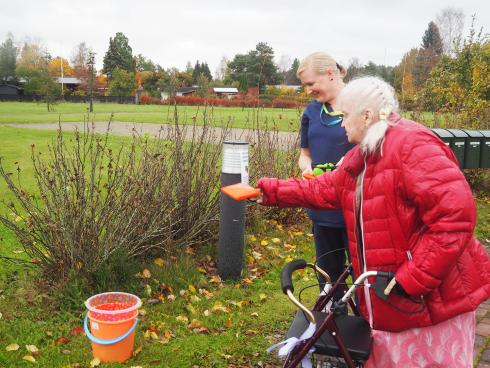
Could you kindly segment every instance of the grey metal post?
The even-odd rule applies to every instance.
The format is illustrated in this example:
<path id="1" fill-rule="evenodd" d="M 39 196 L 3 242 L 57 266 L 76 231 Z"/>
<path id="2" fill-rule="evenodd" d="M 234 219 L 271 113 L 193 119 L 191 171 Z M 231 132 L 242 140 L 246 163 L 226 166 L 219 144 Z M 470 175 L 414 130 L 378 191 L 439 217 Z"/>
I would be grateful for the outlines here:
<path id="1" fill-rule="evenodd" d="M 245 210 L 246 206 L 245 201 L 237 201 L 221 193 L 220 202 L 220 216 L 219 233 L 218 256 L 218 272 L 220 277 L 224 280 L 232 279 L 236 280 L 241 277 L 243 265 L 244 243 Z M 248 184 L 248 143 L 241 141 L 224 141 L 223 147 L 221 185 L 225 186 L 243 182 Z"/>

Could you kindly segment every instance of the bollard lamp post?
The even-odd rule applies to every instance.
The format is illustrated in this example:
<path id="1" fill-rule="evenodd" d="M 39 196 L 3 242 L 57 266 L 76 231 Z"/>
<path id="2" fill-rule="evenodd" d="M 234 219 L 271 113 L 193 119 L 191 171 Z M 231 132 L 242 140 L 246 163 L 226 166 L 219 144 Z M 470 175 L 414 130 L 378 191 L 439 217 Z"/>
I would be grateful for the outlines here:
<path id="1" fill-rule="evenodd" d="M 220 216 L 219 233 L 218 256 L 218 272 L 222 280 L 236 280 L 241 277 L 243 266 L 244 242 L 245 212 L 246 205 L 244 201 L 237 201 L 221 193 L 220 196 Z M 235 184 L 241 182 L 248 184 L 249 179 L 248 168 L 248 143 L 241 141 L 225 141 L 223 144 L 221 186 L 225 186 Z"/>

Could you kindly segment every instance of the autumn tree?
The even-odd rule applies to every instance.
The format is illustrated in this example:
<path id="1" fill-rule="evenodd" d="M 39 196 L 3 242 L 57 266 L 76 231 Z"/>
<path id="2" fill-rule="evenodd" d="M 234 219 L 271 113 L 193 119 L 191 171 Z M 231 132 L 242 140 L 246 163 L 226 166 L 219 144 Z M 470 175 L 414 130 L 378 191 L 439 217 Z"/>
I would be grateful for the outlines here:
<path id="1" fill-rule="evenodd" d="M 109 81 L 108 88 L 108 94 L 111 96 L 128 96 L 132 95 L 137 86 L 136 80 L 133 72 L 122 69 L 117 67 L 112 71 L 112 75 Z"/>
<path id="2" fill-rule="evenodd" d="M 403 109 L 410 110 L 414 108 L 417 96 L 413 78 L 413 74 L 419 50 L 416 48 L 412 48 L 411 50 L 404 54 L 400 63 L 393 69 L 394 81 L 393 85 L 399 97 L 400 104 Z"/>
<path id="3" fill-rule="evenodd" d="M 132 49 L 129 45 L 128 39 L 122 32 L 117 32 L 114 38 L 110 38 L 109 45 L 108 49 L 104 57 L 103 62 L 103 69 L 110 79 L 112 76 L 113 71 L 117 68 L 129 72 L 133 72 L 134 68 L 133 62 Z"/>
<path id="4" fill-rule="evenodd" d="M 69 62 L 67 59 L 61 57 L 57 57 L 52 59 L 48 62 L 48 73 L 51 77 L 55 77 L 57 78 L 62 76 L 65 77 L 74 76 L 74 71 Z"/>
<path id="5" fill-rule="evenodd" d="M 426 88 L 424 97 L 431 101 L 437 110 L 448 113 L 448 123 L 453 126 L 462 126 L 483 129 L 488 129 L 488 123 L 490 119 L 490 41 L 487 34 L 477 33 L 472 24 L 468 38 L 464 40 L 460 49 L 456 51 L 454 56 L 444 56 L 436 67 L 431 71 Z"/>
<path id="6" fill-rule="evenodd" d="M 18 48 L 14 44 L 13 39 L 13 35 L 9 33 L 6 39 L 0 46 L 0 82 L 11 82 L 15 81 L 16 77 L 16 72 L 15 74 L 16 66 L 16 59 L 19 52 Z"/>

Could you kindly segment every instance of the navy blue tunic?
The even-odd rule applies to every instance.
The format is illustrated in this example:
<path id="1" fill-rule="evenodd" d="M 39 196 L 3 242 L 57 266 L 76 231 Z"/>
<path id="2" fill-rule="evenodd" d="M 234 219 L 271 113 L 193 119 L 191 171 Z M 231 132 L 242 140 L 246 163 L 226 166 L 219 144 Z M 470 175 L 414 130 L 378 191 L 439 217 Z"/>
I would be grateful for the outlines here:
<path id="1" fill-rule="evenodd" d="M 303 113 L 301 121 L 301 148 L 309 148 L 313 167 L 318 164 L 331 163 L 336 163 L 354 146 L 348 142 L 344 128 L 340 124 L 328 125 L 328 124 L 338 120 L 340 116 L 330 116 L 322 111 L 323 104 L 314 99 L 306 108 Z M 313 222 L 319 225 L 334 227 L 345 227 L 345 225 L 341 210 L 308 210 L 308 214 Z M 327 102 L 326 106 L 328 111 L 333 111 L 332 107 Z"/>

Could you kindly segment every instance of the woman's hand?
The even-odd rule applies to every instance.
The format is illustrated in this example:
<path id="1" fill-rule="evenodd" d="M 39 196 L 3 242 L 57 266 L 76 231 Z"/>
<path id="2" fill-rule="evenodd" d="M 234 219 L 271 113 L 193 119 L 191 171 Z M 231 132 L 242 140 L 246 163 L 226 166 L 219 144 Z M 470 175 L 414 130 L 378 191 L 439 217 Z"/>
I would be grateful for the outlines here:
<path id="1" fill-rule="evenodd" d="M 305 179 L 307 179 L 308 176 L 314 176 L 313 174 L 313 170 L 310 168 L 312 167 L 305 169 L 302 173 L 302 177 Z"/>

